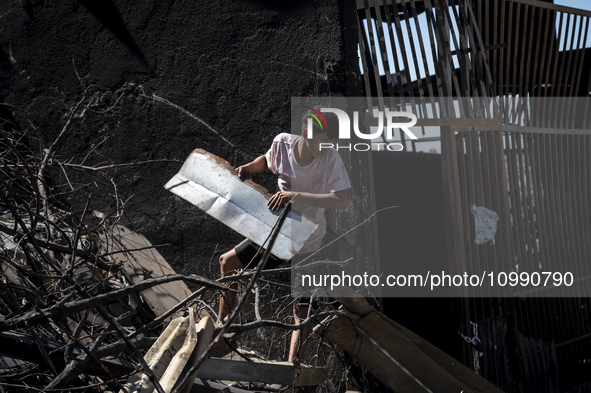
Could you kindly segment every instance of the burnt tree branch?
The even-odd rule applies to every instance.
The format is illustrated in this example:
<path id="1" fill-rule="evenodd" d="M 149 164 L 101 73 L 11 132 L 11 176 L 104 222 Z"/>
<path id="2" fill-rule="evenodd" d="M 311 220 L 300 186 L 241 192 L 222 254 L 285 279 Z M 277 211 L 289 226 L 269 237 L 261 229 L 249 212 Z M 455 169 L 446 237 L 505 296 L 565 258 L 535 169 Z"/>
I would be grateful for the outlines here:
<path id="1" fill-rule="evenodd" d="M 22 327 L 38 325 L 44 323 L 50 318 L 61 318 L 99 306 L 115 300 L 130 294 L 139 292 L 152 287 L 170 282 L 184 280 L 205 286 L 214 289 L 227 290 L 226 287 L 214 281 L 197 276 L 188 276 L 181 274 L 172 274 L 148 279 L 129 287 L 84 299 L 66 303 L 60 306 L 54 306 L 35 311 L 31 311 L 22 315 L 8 319 L 0 320 L 0 331 L 4 331 Z"/>

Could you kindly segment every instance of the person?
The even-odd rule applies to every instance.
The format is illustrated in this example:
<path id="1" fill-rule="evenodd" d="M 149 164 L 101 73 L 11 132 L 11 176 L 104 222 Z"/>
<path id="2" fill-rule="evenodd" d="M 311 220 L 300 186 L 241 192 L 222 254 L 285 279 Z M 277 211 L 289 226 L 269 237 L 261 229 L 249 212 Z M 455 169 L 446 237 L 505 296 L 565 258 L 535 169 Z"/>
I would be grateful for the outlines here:
<path id="1" fill-rule="evenodd" d="M 325 209 L 346 209 L 348 205 L 347 191 L 351 186 L 347 173 L 341 158 L 335 150 L 322 145 L 331 143 L 338 126 L 329 122 L 326 127 L 314 126 L 312 137 L 308 138 L 307 128 L 301 137 L 286 133 L 281 133 L 274 138 L 272 145 L 265 155 L 261 155 L 251 162 L 235 169 L 240 179 L 244 180 L 255 174 L 269 170 L 278 176 L 277 191 L 268 201 L 267 205 L 271 210 L 278 211 L 295 197 L 293 208 L 312 218 L 318 223 L 318 227 L 312 234 L 299 252 L 298 256 L 310 255 L 320 249 L 326 229 Z M 242 269 L 253 259 L 259 247 L 253 242 L 247 239 L 234 248 L 220 256 L 219 261 L 222 277 L 230 276 Z M 309 324 L 303 330 L 293 330 L 288 361 L 297 361 L 304 352 L 309 331 Z M 233 308 L 236 293 L 228 291 L 220 298 L 218 318 L 222 322 Z M 294 316 L 296 324 L 307 318 L 309 305 L 305 300 L 300 299 L 294 306 Z M 283 262 L 271 254 L 265 268 L 274 268 Z M 238 287 L 233 283 L 232 288 Z"/>

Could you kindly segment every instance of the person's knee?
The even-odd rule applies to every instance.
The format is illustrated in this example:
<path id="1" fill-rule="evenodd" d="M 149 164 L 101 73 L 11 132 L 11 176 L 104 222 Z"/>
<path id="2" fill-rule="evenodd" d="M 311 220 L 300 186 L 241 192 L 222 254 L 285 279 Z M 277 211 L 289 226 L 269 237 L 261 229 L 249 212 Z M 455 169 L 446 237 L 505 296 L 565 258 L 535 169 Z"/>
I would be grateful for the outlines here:
<path id="1" fill-rule="evenodd" d="M 223 254 L 219 258 L 219 262 L 221 270 L 223 274 L 234 274 L 239 269 L 243 267 L 240 261 L 233 250 Z"/>

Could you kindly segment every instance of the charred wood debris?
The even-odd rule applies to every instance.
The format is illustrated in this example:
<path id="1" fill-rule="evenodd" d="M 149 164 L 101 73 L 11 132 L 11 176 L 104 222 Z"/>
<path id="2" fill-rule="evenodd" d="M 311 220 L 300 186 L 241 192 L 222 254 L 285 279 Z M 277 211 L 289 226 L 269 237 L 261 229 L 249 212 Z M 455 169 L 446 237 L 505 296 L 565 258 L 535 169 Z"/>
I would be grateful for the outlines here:
<path id="1" fill-rule="evenodd" d="M 244 294 L 225 324 L 215 320 L 216 299 L 228 288 L 222 279 L 215 280 L 199 276 L 175 273 L 147 239 L 120 224 L 126 202 L 118 195 L 116 185 L 106 172 L 109 168 L 76 164 L 56 154 L 56 149 L 64 140 L 71 123 L 84 116 L 93 101 L 85 98 L 76 104 L 56 139 L 49 146 L 34 148 L 43 144 L 30 133 L 20 131 L 8 120 L 0 120 L 0 392 L 69 392 L 152 391 L 156 392 L 285 391 L 287 385 L 319 385 L 326 377 L 322 369 L 284 362 L 271 363 L 243 351 L 237 360 L 210 357 L 217 339 L 255 329 L 283 328 L 286 333 L 340 312 L 333 307 L 313 315 L 296 326 L 287 314 L 269 320 L 261 318 L 259 308 L 260 270 L 244 272 L 240 278 Z M 63 190 L 52 184 L 47 173 L 48 166 L 63 171 L 67 192 L 74 193 L 78 191 L 68 178 L 67 170 L 73 168 L 90 172 L 111 186 L 114 210 L 105 214 L 92 209 L 90 197 L 81 211 L 72 211 L 60 197 Z M 317 391 L 344 391 L 345 366 L 342 362 L 337 373 L 343 380 L 329 382 L 330 386 Z M 254 307 L 254 320 L 237 319 L 250 293 L 249 306 Z M 252 366 L 244 372 L 247 377 L 233 375 L 232 366 L 237 361 Z M 162 370 L 162 363 L 176 367 L 170 380 L 171 371 Z M 185 350 L 180 363 L 173 357 Z M 323 343 L 330 351 L 335 352 L 331 345 Z M 325 358 L 316 362 L 326 364 Z"/>

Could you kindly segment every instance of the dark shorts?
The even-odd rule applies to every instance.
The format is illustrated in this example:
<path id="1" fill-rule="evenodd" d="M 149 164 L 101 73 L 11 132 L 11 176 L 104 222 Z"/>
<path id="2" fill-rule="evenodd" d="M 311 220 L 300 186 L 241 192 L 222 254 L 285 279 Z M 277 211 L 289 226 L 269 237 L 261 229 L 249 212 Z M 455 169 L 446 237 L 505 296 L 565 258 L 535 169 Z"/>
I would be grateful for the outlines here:
<path id="1" fill-rule="evenodd" d="M 261 247 L 249 239 L 245 239 L 234 248 L 238 258 L 244 267 L 250 269 L 254 269 L 260 262 L 265 249 L 261 249 L 260 255 L 256 256 L 256 255 L 260 248 Z M 270 254 L 264 269 L 274 269 L 286 262 L 278 258 L 274 255 Z M 310 302 L 310 298 L 304 297 L 300 297 L 297 302 L 298 306 L 308 306 Z M 310 254 L 303 254 L 300 256 L 304 257 Z M 253 260 L 255 256 L 257 257 Z"/>
<path id="2" fill-rule="evenodd" d="M 260 247 L 255 243 L 249 239 L 245 239 L 239 244 L 235 247 L 235 251 L 239 260 L 245 268 L 254 269 L 260 262 L 265 249 L 262 249 L 259 255 L 253 260 L 258 251 Z M 285 262 L 274 255 L 270 254 L 267 262 L 264 269 L 273 269 Z"/>

